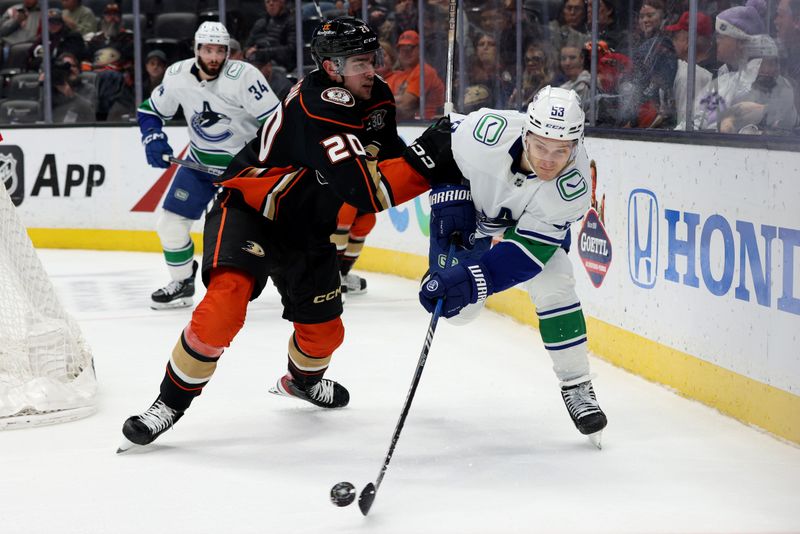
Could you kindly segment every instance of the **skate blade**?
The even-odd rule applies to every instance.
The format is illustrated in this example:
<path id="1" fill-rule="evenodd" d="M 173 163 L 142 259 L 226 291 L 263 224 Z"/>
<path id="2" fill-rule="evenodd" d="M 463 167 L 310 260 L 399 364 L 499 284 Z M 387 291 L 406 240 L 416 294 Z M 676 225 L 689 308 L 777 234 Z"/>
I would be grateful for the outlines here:
<path id="1" fill-rule="evenodd" d="M 178 299 L 174 301 L 167 303 L 159 303 L 152 301 L 150 303 L 150 308 L 154 310 L 160 310 L 177 309 L 182 308 L 189 307 L 193 305 L 193 301 L 191 297 L 185 297 L 187 298 Z"/>
<path id="2" fill-rule="evenodd" d="M 126 452 L 132 449 L 138 447 L 142 447 L 128 440 L 128 439 L 124 437 L 118 448 L 116 452 L 117 454 L 121 454 Z"/>
<path id="3" fill-rule="evenodd" d="M 602 450 L 602 430 L 591 434 L 587 435 L 588 438 L 592 444 L 600 450 Z"/>

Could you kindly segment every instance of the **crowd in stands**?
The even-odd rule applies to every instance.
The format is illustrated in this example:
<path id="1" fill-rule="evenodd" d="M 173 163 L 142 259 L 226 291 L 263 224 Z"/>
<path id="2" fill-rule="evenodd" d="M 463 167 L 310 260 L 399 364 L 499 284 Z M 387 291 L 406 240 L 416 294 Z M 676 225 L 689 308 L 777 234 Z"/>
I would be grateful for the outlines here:
<path id="1" fill-rule="evenodd" d="M 590 71 L 592 3 L 581 0 L 522 0 L 519 11 L 516 0 L 462 0 L 464 25 L 455 60 L 454 93 L 457 111 L 468 112 L 483 107 L 524 109 L 536 91 L 548 84 L 576 90 L 597 127 L 687 129 L 687 116 L 693 129 L 734 133 L 797 134 L 800 103 L 800 0 L 699 0 L 693 65 L 689 65 L 689 0 L 598 0 L 597 81 L 594 95 Z M 1 0 L 0 40 L 2 44 L 0 122 L 26 122 L 37 113 L 22 105 L 17 112 L 9 103 L 42 98 L 32 81 L 40 69 L 42 57 L 41 29 L 44 22 L 49 32 L 55 122 L 124 121 L 135 117 L 133 22 L 130 6 L 99 0 L 55 0 L 45 17 L 34 0 L 11 5 Z M 418 0 L 369 0 L 365 10 L 363 0 L 320 0 L 323 19 L 348 13 L 366 19 L 380 37 L 384 60 L 378 71 L 395 93 L 399 120 L 429 120 L 443 113 L 447 59 L 448 1 L 426 0 L 421 18 Z M 226 22 L 232 37 L 231 58 L 256 64 L 278 95 L 285 95 L 293 83 L 314 68 L 309 51 L 312 30 L 322 20 L 312 2 L 302 2 L 301 24 L 296 26 L 293 0 L 228 0 Z M 199 22 L 218 19 L 214 0 L 142 0 L 143 98 L 159 84 L 169 63 L 192 56 L 191 37 Z M 298 67 L 297 34 L 305 44 Z M 693 92 L 688 87 L 691 70 L 695 76 Z"/>

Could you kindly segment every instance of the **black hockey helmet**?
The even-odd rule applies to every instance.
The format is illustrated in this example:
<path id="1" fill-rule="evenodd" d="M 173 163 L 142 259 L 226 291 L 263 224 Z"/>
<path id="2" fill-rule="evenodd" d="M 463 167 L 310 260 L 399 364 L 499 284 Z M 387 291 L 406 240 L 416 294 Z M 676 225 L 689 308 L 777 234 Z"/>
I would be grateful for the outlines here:
<path id="1" fill-rule="evenodd" d="M 375 51 L 382 52 L 377 35 L 366 23 L 359 19 L 351 16 L 341 16 L 329 21 L 324 21 L 317 26 L 312 35 L 311 46 L 311 54 L 318 68 L 322 69 L 323 60 L 328 59 L 345 58 L 350 56 L 363 54 Z"/>

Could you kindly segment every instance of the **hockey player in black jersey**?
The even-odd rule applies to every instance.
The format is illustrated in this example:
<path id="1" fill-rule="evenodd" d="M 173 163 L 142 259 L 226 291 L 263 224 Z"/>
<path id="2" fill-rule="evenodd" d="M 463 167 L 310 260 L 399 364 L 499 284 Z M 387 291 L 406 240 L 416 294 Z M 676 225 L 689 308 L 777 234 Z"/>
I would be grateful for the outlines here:
<path id="1" fill-rule="evenodd" d="M 319 25 L 312 37 L 312 53 L 318 68 L 298 83 L 221 176 L 222 189 L 205 222 L 202 278 L 208 289 L 173 349 L 156 401 L 142 414 L 130 417 L 122 427 L 126 440 L 119 449 L 148 444 L 174 424 L 208 383 L 222 354 L 243 325 L 248 302 L 258 297 L 270 276 L 282 298 L 283 318 L 295 324 L 288 348 L 288 373 L 277 381 L 275 392 L 304 400 L 326 409 L 347 406 L 349 392 L 335 381 L 323 377 L 333 353 L 343 341 L 342 304 L 336 246 L 329 239 L 336 229 L 337 214 L 344 201 L 364 212 L 377 212 L 411 199 L 429 189 L 431 180 L 450 176 L 449 132 L 432 129 L 406 149 L 396 131 L 394 98 L 387 85 L 374 72 L 382 57 L 376 34 L 363 21 L 350 17 L 341 17 Z"/>

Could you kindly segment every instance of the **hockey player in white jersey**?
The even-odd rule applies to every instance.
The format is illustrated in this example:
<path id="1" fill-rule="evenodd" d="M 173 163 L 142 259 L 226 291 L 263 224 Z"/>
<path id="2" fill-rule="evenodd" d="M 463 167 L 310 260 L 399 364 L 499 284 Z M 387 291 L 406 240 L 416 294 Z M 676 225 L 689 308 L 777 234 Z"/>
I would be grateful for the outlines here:
<path id="1" fill-rule="evenodd" d="M 137 115 L 148 164 L 158 168 L 169 168 L 168 157 L 174 153 L 163 130 L 164 121 L 173 118 L 181 105 L 188 124 L 190 143 L 187 159 L 215 169 L 225 169 L 233 158 L 255 134 L 258 128 L 280 103 L 260 71 L 248 63 L 228 58 L 230 37 L 224 25 L 218 22 L 203 22 L 197 30 L 194 41 L 195 57 L 174 63 L 167 70 L 162 82 L 140 106 Z M 194 259 L 194 244 L 189 233 L 193 223 L 200 218 L 216 193 L 215 175 L 181 167 L 177 171 L 163 204 L 163 210 L 157 223 L 157 229 L 172 282 L 151 294 L 151 308 L 158 309 L 191 306 L 194 292 L 194 279 L 198 264 Z"/>
<path id="2" fill-rule="evenodd" d="M 432 313 L 439 298 L 444 297 L 442 315 L 457 323 L 464 323 L 475 317 L 489 295 L 522 283 L 536 307 L 542 340 L 553 362 L 567 409 L 578 430 L 600 447 L 600 434 L 608 421 L 598 404 L 590 378 L 585 321 L 575 287 L 571 264 L 567 256 L 571 224 L 581 219 L 590 206 L 590 168 L 583 142 L 584 114 L 575 91 L 547 86 L 535 95 L 525 114 L 484 108 L 465 116 L 452 114 L 451 141 L 453 157 L 468 185 L 439 187 L 431 191 L 431 269 L 421 285 L 420 302 Z M 448 244 L 453 234 L 469 235 L 475 231 L 474 248 L 458 250 L 456 262 L 444 268 Z M 489 249 L 492 237 L 502 237 L 502 241 Z"/>

